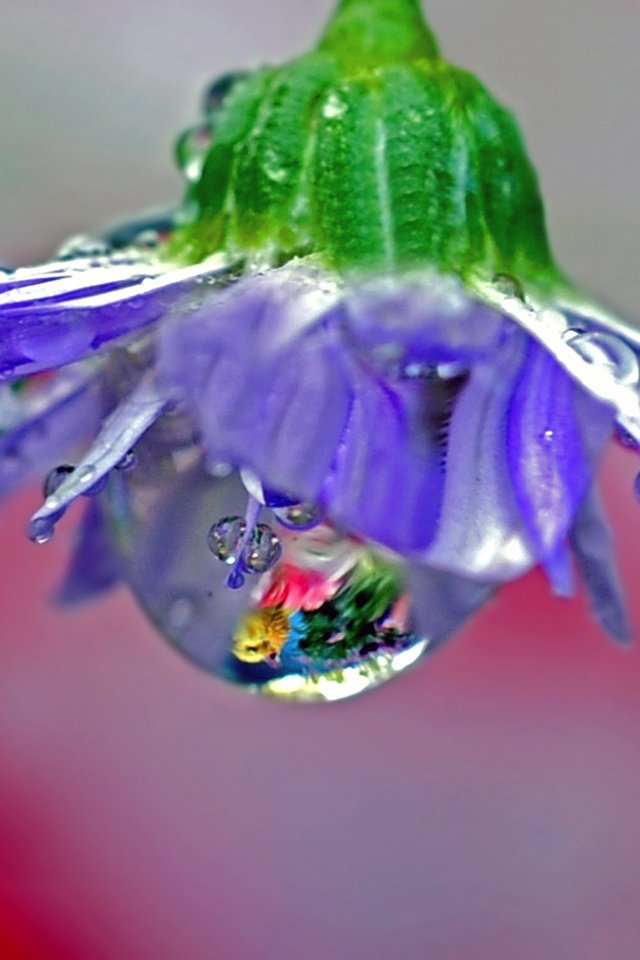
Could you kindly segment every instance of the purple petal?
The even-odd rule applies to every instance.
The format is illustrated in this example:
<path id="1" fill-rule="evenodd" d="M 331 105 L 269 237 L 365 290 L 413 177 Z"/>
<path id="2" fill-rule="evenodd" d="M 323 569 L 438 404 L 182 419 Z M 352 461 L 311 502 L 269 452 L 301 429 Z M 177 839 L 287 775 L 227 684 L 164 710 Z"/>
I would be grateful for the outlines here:
<path id="1" fill-rule="evenodd" d="M 5 495 L 35 475 L 44 473 L 65 459 L 82 444 L 94 435 L 108 406 L 102 385 L 101 373 L 92 370 L 74 369 L 58 374 L 32 394 L 28 387 L 26 394 L 15 394 L 7 387 L 0 405 L 0 496 Z"/>
<path id="2" fill-rule="evenodd" d="M 268 275 L 247 280 L 223 293 L 216 301 L 160 331 L 159 366 L 168 385 L 189 402 L 198 423 L 209 463 L 224 462 L 252 468 L 269 487 L 314 500 L 330 467 L 346 423 L 352 394 L 338 331 L 326 321 L 338 293 L 319 273 L 297 268 L 283 268 Z"/>
<path id="3" fill-rule="evenodd" d="M 157 389 L 152 372 L 142 378 L 132 394 L 123 401 L 109 416 L 102 425 L 99 433 L 82 459 L 54 492 L 47 497 L 43 504 L 31 519 L 29 528 L 35 540 L 38 532 L 51 527 L 72 502 L 92 489 L 113 470 L 135 444 L 159 418 L 169 405 L 169 398 Z"/>
<path id="4" fill-rule="evenodd" d="M 524 530 L 509 479 L 506 434 L 509 403 L 520 376 L 527 338 L 514 328 L 508 340 L 492 359 L 475 364 L 455 404 L 449 432 L 446 463 L 446 478 L 437 535 L 433 544 L 424 555 L 424 562 L 462 575 L 487 580 L 508 580 L 525 572 L 535 561 L 525 541 Z"/>
<path id="5" fill-rule="evenodd" d="M 402 281 L 384 279 L 363 284 L 350 294 L 346 303 L 348 330 L 356 347 L 383 356 L 386 348 L 402 363 L 425 363 L 434 364 L 459 363 L 468 364 L 487 355 L 498 347 L 509 325 L 505 317 L 478 300 L 471 298 L 456 277 L 428 275 L 423 278 L 409 278 Z"/>
<path id="6" fill-rule="evenodd" d="M 526 359 L 509 408 L 508 433 L 509 467 L 517 502 L 536 556 L 543 563 L 553 555 L 569 530 L 577 509 L 593 479 L 597 460 L 613 428 L 613 412 L 611 408 L 592 398 L 576 385 L 539 344 L 529 340 Z"/>
<path id="7" fill-rule="evenodd" d="M 592 487 L 581 505 L 570 535 L 571 543 L 579 570 L 591 600 L 593 612 L 597 620 L 610 635 L 621 644 L 631 643 L 632 633 L 616 566 L 611 534 L 604 518 L 596 488 Z"/>
<path id="8" fill-rule="evenodd" d="M 92 500 L 88 503 L 80 528 L 76 545 L 65 577 L 56 595 L 56 602 L 62 605 L 69 605 L 94 599 L 113 588 L 121 580 L 121 563 L 114 550 L 103 510 L 96 500 Z"/>
<path id="9" fill-rule="evenodd" d="M 211 281 L 223 268 L 197 266 L 172 269 L 158 260 L 135 260 L 119 255 L 113 258 L 73 260 L 17 270 L 3 278 L 0 288 L 0 380 L 25 376 L 73 362 L 86 356 L 104 344 L 141 329 L 163 318 L 168 310 L 188 294 L 197 299 L 209 290 Z"/>

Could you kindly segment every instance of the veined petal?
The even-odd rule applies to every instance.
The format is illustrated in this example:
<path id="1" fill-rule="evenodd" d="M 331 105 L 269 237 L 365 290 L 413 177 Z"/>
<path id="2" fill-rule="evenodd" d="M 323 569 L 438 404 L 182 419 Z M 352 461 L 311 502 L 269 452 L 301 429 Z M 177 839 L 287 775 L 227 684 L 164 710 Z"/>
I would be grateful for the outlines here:
<path id="1" fill-rule="evenodd" d="M 192 298 L 209 290 L 211 284 L 228 270 L 228 262 L 223 258 L 194 266 L 173 268 L 157 259 L 134 258 L 118 255 L 114 257 L 74 260 L 17 270 L 3 277 L 0 284 L 0 380 L 21 377 L 74 362 L 90 354 L 102 345 L 139 330 L 163 318 L 169 309 L 188 294 Z"/>
<path id="2" fill-rule="evenodd" d="M 555 553 L 559 544 L 566 536 L 578 508 L 592 482 L 598 458 L 613 428 L 613 409 L 585 393 L 541 346 L 529 339 L 526 357 L 510 403 L 508 418 L 508 432 L 509 468 L 519 509 L 538 560 L 543 563 Z"/>
<path id="3" fill-rule="evenodd" d="M 524 527 L 509 479 L 507 447 L 507 416 L 511 398 L 520 378 L 528 339 L 514 328 L 507 342 L 494 358 L 474 365 L 454 407 L 447 447 L 446 477 L 437 536 L 423 557 L 425 562 L 461 575 L 487 581 L 513 579 L 537 562 L 524 537 Z"/>
<path id="4" fill-rule="evenodd" d="M 24 394 L 15 395 L 7 385 L 0 401 L 0 496 L 7 494 L 27 480 L 52 468 L 95 434 L 108 407 L 102 384 L 102 371 L 93 367 L 76 367 L 59 373 L 32 393 L 28 387 Z"/>
<path id="5" fill-rule="evenodd" d="M 307 499 L 318 495 L 345 426 L 352 394 L 344 366 L 339 334 L 327 320 L 338 298 L 338 288 L 318 272 L 289 266 L 263 276 L 247 279 L 195 313 L 169 325 L 161 332 L 158 365 L 168 387 L 187 400 L 195 414 L 209 463 L 224 462 L 253 468 L 268 485 Z"/>

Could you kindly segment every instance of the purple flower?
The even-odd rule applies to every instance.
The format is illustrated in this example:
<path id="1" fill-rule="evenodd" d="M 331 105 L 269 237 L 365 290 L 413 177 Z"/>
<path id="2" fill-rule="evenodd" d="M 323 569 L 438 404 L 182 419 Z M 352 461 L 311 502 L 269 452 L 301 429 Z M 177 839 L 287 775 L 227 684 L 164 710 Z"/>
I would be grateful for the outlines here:
<path id="1" fill-rule="evenodd" d="M 639 333 L 578 296 L 551 266 L 531 170 L 523 165 L 522 196 L 533 226 L 516 247 L 517 208 L 508 230 L 489 220 L 498 203 L 489 177 L 483 230 L 493 233 L 490 249 L 524 269 L 506 273 L 446 265 L 458 240 L 439 240 L 439 253 L 413 264 L 388 263 L 391 231 L 416 245 L 414 198 L 398 193 L 399 226 L 381 219 L 383 259 L 337 266 L 317 249 L 285 254 L 267 244 L 258 258 L 221 234 L 222 199 L 208 195 L 196 232 L 184 247 L 184 221 L 202 201 L 203 183 L 228 190 L 219 171 L 233 154 L 227 141 L 248 109 L 249 94 L 241 93 L 210 153 L 184 163 L 190 184 L 185 210 L 163 221 L 161 243 L 143 244 L 139 228 L 124 228 L 43 266 L 0 274 L 0 491 L 5 494 L 35 475 L 46 474 L 44 503 L 28 524 L 32 540 L 46 542 L 74 500 L 89 498 L 75 556 L 59 597 L 68 602 L 96 595 L 124 578 L 166 637 L 197 663 L 233 680 L 280 695 L 334 698 L 360 691 L 393 675 L 453 634 L 499 587 L 540 564 L 557 596 L 572 596 L 577 569 L 591 595 L 594 614 L 615 640 L 631 639 L 607 529 L 594 486 L 601 451 L 616 430 L 633 445 L 640 444 Z M 330 125 L 351 110 L 345 86 L 327 94 L 323 115 Z M 364 240 L 341 221 L 343 252 Z M 281 192 L 288 170 L 271 166 L 269 175 Z"/>

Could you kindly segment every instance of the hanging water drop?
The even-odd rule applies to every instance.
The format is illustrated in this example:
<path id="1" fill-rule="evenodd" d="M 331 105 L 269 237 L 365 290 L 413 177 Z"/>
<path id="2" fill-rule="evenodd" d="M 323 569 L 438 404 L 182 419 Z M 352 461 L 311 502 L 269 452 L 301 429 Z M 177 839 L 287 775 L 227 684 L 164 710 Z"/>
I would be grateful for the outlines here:
<path id="1" fill-rule="evenodd" d="M 188 181 L 195 181 L 199 178 L 207 151 L 211 145 L 212 137 L 212 128 L 207 124 L 201 124 L 198 126 L 189 128 L 182 133 L 176 142 L 174 150 L 176 163 Z"/>
<path id="2" fill-rule="evenodd" d="M 279 538 L 268 524 L 261 523 L 256 525 L 243 552 L 242 559 L 244 568 L 247 572 L 261 574 L 271 569 L 278 561 L 282 554 L 282 545 Z"/>
<path id="3" fill-rule="evenodd" d="M 218 521 L 210 528 L 207 539 L 209 549 L 218 559 L 227 564 L 235 564 L 238 559 L 239 551 L 247 530 L 246 521 L 240 516 L 229 516 Z"/>
<path id="4" fill-rule="evenodd" d="M 249 75 L 245 72 L 231 72 L 216 79 L 209 85 L 205 91 L 203 99 L 203 111 L 206 117 L 216 116 L 222 106 L 225 99 L 238 82 L 243 80 Z"/>
<path id="5" fill-rule="evenodd" d="M 28 525 L 27 532 L 28 538 L 33 542 L 39 544 L 45 544 L 51 540 L 55 532 L 55 524 L 53 519 L 40 517 L 31 520 Z"/>
<path id="6" fill-rule="evenodd" d="M 137 465 L 137 457 L 134 450 L 129 450 L 121 460 L 116 465 L 115 469 L 124 472 L 132 470 Z"/>

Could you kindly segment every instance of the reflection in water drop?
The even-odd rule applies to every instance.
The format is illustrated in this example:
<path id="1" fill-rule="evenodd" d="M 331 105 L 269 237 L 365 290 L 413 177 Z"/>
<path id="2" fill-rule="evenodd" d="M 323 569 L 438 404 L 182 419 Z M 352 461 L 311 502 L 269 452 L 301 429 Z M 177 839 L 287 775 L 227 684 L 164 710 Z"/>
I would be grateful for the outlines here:
<path id="1" fill-rule="evenodd" d="M 246 522 L 241 516 L 233 516 L 223 518 L 215 523 L 209 530 L 207 541 L 210 551 L 220 560 L 229 565 L 235 564 L 239 557 L 239 549 L 245 536 L 247 528 Z"/>
<path id="2" fill-rule="evenodd" d="M 278 561 L 282 553 L 282 546 L 279 538 L 268 524 L 259 523 L 254 528 L 244 548 L 242 557 L 243 567 L 246 572 L 261 574 L 271 569 Z"/>
<path id="3" fill-rule="evenodd" d="M 318 525 L 322 519 L 323 513 L 320 507 L 313 503 L 299 503 L 274 509 L 273 512 L 280 524 L 291 529 L 305 530 L 310 529 Z"/>

